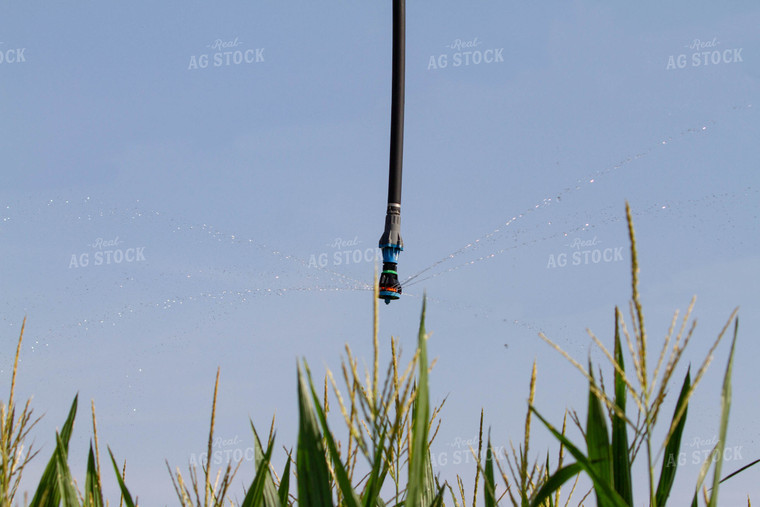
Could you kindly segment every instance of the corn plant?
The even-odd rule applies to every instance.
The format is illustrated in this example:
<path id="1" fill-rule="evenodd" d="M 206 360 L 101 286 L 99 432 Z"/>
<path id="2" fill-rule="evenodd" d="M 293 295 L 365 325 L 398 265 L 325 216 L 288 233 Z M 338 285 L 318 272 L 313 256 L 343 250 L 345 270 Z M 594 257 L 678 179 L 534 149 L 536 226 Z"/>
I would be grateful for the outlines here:
<path id="1" fill-rule="evenodd" d="M 507 499 L 515 507 L 529 504 L 531 500 L 550 478 L 550 453 L 546 453 L 545 457 L 531 461 L 529 456 L 532 421 L 532 407 L 535 397 L 537 377 L 537 365 L 534 360 L 529 385 L 528 407 L 525 418 L 523 441 L 516 449 L 514 443 L 509 440 L 509 451 L 505 448 L 502 455 L 495 452 L 491 443 L 490 430 L 487 437 L 485 461 L 483 457 L 483 426 L 484 414 L 481 408 L 477 449 L 469 448 L 476 461 L 476 470 L 471 503 L 466 502 L 468 497 L 461 476 L 457 475 L 456 479 L 457 493 L 451 485 L 446 484 L 455 507 L 478 506 L 479 480 L 483 476 L 483 502 L 486 507 L 492 507 Z M 547 496 L 540 505 L 547 507 L 559 506 L 561 489 L 557 488 L 553 496 Z M 578 484 L 579 475 L 575 473 L 575 479 L 564 503 L 565 507 L 569 506 Z M 564 459 L 564 445 L 560 444 L 556 466 L 561 469 Z M 504 491 L 497 496 L 496 476 L 498 472 L 504 484 Z M 565 434 L 567 419 L 567 411 L 562 426 L 561 435 Z M 580 506 L 591 491 L 588 491 L 579 501 Z"/>
<path id="2" fill-rule="evenodd" d="M 60 432 L 56 432 L 56 447 L 43 473 L 29 507 L 103 507 L 109 504 L 104 502 L 99 463 L 95 413 L 93 403 L 92 408 L 93 427 L 95 432 L 95 451 L 91 441 L 87 462 L 84 493 L 79 491 L 73 478 L 68 463 L 68 444 L 72 432 L 77 409 L 78 395 L 73 402 L 68 415 Z M 138 504 L 131 496 L 124 482 L 124 469 L 120 472 L 113 454 L 109 448 L 109 453 L 121 492 L 120 504 L 129 507 L 134 507 Z"/>
<path id="3" fill-rule="evenodd" d="M 167 467 L 181 506 L 186 507 L 221 507 L 224 503 L 230 485 L 240 465 L 232 469 L 232 464 L 228 462 L 227 469 L 223 472 L 219 470 L 213 484 L 211 483 L 210 468 L 210 462 L 216 413 L 216 403 L 218 391 L 220 370 L 217 370 L 212 402 L 211 417 L 206 459 L 206 463 L 202 464 L 203 480 L 201 485 L 198 476 L 197 466 L 191 465 L 189 471 L 190 485 L 184 478 L 178 468 L 173 473 L 167 461 Z"/>
<path id="4" fill-rule="evenodd" d="M 302 360 L 297 369 L 299 427 L 295 458 L 289 453 L 284 470 L 278 479 L 270 465 L 275 438 L 273 420 L 265 450 L 253 425 L 256 473 L 240 505 L 244 507 L 277 507 L 296 503 L 300 506 L 322 505 L 370 506 L 383 505 L 428 506 L 442 505 L 444 489 L 433 476 L 429 445 L 435 435 L 434 426 L 443 404 L 431 409 L 428 390 L 427 335 L 424 328 L 425 308 L 423 304 L 417 351 L 402 373 L 397 340 L 391 339 L 391 359 L 381 385 L 380 376 L 378 332 L 378 300 L 376 292 L 374 300 L 373 367 L 360 375 L 357 359 L 346 345 L 347 357 L 341 365 L 342 377 L 346 385 L 345 393 L 341 392 L 335 377 L 329 368 L 325 377 L 322 397 L 318 393 L 307 362 Z M 188 484 L 179 470 L 170 473 L 180 504 L 184 507 L 215 507 L 231 502 L 229 486 L 237 470 L 228 465 L 225 471 L 220 470 L 212 483 L 208 465 L 203 465 L 201 479 L 195 467 L 190 468 Z M 330 410 L 328 385 L 331 387 L 347 429 L 346 442 L 339 441 L 329 426 L 327 416 Z M 212 441 L 219 376 L 217 371 L 209 437 L 209 447 Z M 295 465 L 296 494 L 289 492 L 291 464 Z M 393 496 L 384 500 L 380 496 L 391 487 Z M 360 455 L 367 461 L 363 466 L 359 462 Z M 400 476 L 406 470 L 406 479 Z"/>
<path id="5" fill-rule="evenodd" d="M 39 420 L 39 418 L 32 419 L 33 410 L 30 406 L 31 399 L 27 401 L 16 418 L 15 388 L 18 364 L 26 319 L 23 320 L 14 360 L 10 391 L 7 406 L 4 402 L 0 402 L 0 505 L 11 505 L 16 495 L 24 468 L 37 453 L 31 447 L 25 448 L 25 441 L 29 433 Z"/>
<path id="6" fill-rule="evenodd" d="M 445 401 L 435 408 L 430 407 L 428 388 L 428 367 L 426 341 L 427 337 L 424 327 L 425 311 L 424 301 L 416 353 L 402 373 L 399 366 L 400 354 L 397 341 L 391 339 L 391 360 L 381 389 L 379 379 L 378 310 L 377 285 L 375 285 L 374 304 L 373 371 L 365 371 L 364 378 L 358 372 L 357 361 L 347 345 L 348 360 L 342 364 L 342 375 L 346 386 L 348 403 L 344 399 L 330 370 L 327 374 L 348 431 L 346 466 L 349 480 L 356 484 L 357 459 L 360 454 L 364 456 L 369 471 L 357 480 L 362 484 L 361 497 L 373 502 L 377 499 L 387 479 L 391 481 L 395 495 L 388 502 L 400 502 L 402 498 L 413 498 L 420 494 L 423 501 L 431 501 L 435 483 L 429 458 L 429 446 L 437 429 L 433 427 Z M 406 467 L 408 474 L 405 488 L 401 474 Z M 416 367 L 419 371 L 416 381 L 412 373 Z M 417 476 L 422 482 L 408 480 Z M 325 409 L 329 405 L 325 395 Z"/>
<path id="7" fill-rule="evenodd" d="M 94 438 L 94 449 L 91 441 L 88 457 L 84 492 L 79 491 L 73 478 L 68 463 L 68 449 L 78 405 L 78 394 L 74 399 L 60 432 L 56 432 L 55 449 L 42 475 L 29 505 L 31 507 L 102 507 L 107 504 L 103 499 L 99 460 L 97 430 L 94 402 L 92 404 L 92 418 Z M 17 370 L 26 319 L 24 318 L 16 350 L 8 404 L 0 402 L 0 491 L 0 505 L 5 506 L 13 505 L 25 466 L 37 455 L 38 451 L 32 451 L 31 446 L 25 449 L 25 441 L 31 430 L 40 419 L 32 419 L 32 410 L 29 399 L 16 419 L 15 388 Z M 123 471 L 121 475 L 112 454 L 111 458 L 116 472 L 122 494 L 121 503 L 131 507 L 135 505 L 123 481 Z"/>
<path id="8" fill-rule="evenodd" d="M 349 411 L 336 390 L 343 415 L 349 429 L 349 450 L 351 441 L 367 458 L 370 469 L 360 481 L 364 485 L 359 488 L 352 483 L 351 471 L 355 469 L 355 454 L 348 453 L 343 457 L 328 425 L 325 408 L 320 401 L 307 364 L 298 370 L 299 386 L 299 412 L 300 422 L 296 463 L 299 505 L 334 505 L 334 498 L 341 505 L 352 507 L 386 505 L 380 496 L 387 475 L 393 475 L 396 493 L 390 502 L 407 507 L 442 506 L 444 489 L 433 476 L 429 447 L 429 434 L 432 422 L 428 386 L 428 368 L 425 326 L 425 302 L 423 302 L 417 352 L 411 364 L 418 363 L 416 386 L 411 376 L 407 374 L 397 377 L 395 373 L 386 379 L 381 393 L 378 389 L 377 366 L 371 380 L 368 373 L 366 386 L 357 386 L 358 376 L 349 377 L 349 390 L 353 385 L 365 418 L 357 418 L 355 406 Z M 397 479 L 403 454 L 407 471 L 406 487 L 401 490 Z M 397 358 L 394 350 L 394 357 L 389 371 L 397 372 Z M 354 422 L 358 419 L 362 424 L 362 429 Z M 377 344 L 374 361 L 377 365 Z M 337 492 L 333 496 L 333 483 Z M 438 410 L 432 410 L 433 418 Z"/>
<path id="9" fill-rule="evenodd" d="M 577 461 L 557 469 L 529 502 L 533 506 L 542 505 L 564 483 L 582 471 L 591 479 L 598 506 L 632 506 L 634 490 L 630 470 L 642 447 L 648 477 L 646 502 L 652 507 L 664 506 L 670 494 L 677 470 L 679 450 L 690 398 L 712 360 L 716 349 L 733 321 L 734 331 L 721 395 L 721 416 L 718 441 L 709 458 L 723 455 L 731 395 L 731 373 L 738 328 L 736 309 L 715 340 L 692 382 L 690 370 L 686 372 L 666 437 L 657 450 L 653 435 L 661 413 L 669 386 L 680 359 L 694 332 L 695 322 L 688 324 L 694 304 L 693 299 L 674 339 L 674 331 L 678 321 L 678 311 L 674 316 L 651 376 L 647 337 L 638 289 L 638 265 L 635 237 L 630 207 L 625 205 L 631 246 L 632 300 L 630 307 L 632 331 L 628 331 L 620 310 L 615 308 L 615 327 L 614 348 L 612 354 L 590 330 L 591 341 L 601 350 L 614 369 L 613 394 L 607 394 L 602 379 L 596 380 L 590 358 L 588 370 L 545 336 L 540 336 L 572 363 L 588 381 L 588 404 L 585 430 L 586 454 L 556 429 L 531 406 L 533 412 Z M 722 459 L 715 462 L 711 491 L 704 490 L 705 503 L 711 507 L 717 505 Z M 697 507 L 697 497 L 710 465 L 711 458 L 703 466 L 698 478 L 692 505 Z M 621 335 L 625 337 L 633 368 L 633 380 L 626 372 Z M 626 400 L 630 394 L 638 413 L 635 420 L 629 416 Z M 610 420 L 611 436 L 608 430 L 606 420 Z M 661 460 L 658 476 L 656 463 Z M 628 429 L 632 431 L 632 439 L 628 438 Z"/>

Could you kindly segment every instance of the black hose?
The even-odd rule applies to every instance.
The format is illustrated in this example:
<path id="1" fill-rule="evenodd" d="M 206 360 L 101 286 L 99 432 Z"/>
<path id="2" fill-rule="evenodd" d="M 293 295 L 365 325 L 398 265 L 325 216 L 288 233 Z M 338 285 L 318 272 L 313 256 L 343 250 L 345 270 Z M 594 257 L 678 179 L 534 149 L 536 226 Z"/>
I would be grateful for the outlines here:
<path id="1" fill-rule="evenodd" d="M 401 204 L 402 167 L 403 157 L 405 74 L 405 0 L 393 0 L 393 42 L 392 65 L 392 92 L 390 146 L 388 204 Z"/>

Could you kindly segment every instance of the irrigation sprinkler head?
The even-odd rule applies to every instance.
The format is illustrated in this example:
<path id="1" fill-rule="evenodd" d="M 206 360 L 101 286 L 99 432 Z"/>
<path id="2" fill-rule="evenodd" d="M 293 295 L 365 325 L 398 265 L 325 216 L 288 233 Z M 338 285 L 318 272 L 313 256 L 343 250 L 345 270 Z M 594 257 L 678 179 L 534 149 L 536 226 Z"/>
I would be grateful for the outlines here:
<path id="1" fill-rule="evenodd" d="M 379 282 L 379 298 L 384 299 L 386 304 L 389 304 L 391 300 L 399 299 L 402 289 L 401 285 L 398 280 L 396 269 L 397 264 L 392 262 L 383 262 L 383 271 L 382 271 Z"/>
<path id="2" fill-rule="evenodd" d="M 400 253 L 403 249 L 403 241 L 400 234 L 400 204 L 393 203 L 388 205 L 384 232 L 379 241 L 379 246 L 382 250 L 383 258 L 383 270 L 380 277 L 379 284 L 379 298 L 384 300 L 387 305 L 392 300 L 398 299 L 402 291 L 401 285 L 398 280 L 397 268 L 398 258 Z"/>

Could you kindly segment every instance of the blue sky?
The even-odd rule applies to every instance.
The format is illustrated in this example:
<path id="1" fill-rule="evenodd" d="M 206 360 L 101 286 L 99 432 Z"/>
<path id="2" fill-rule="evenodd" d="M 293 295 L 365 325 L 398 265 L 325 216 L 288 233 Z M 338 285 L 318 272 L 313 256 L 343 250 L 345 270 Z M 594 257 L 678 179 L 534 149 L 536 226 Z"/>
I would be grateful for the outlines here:
<path id="1" fill-rule="evenodd" d="M 338 366 L 345 342 L 366 358 L 370 355 L 372 258 L 385 219 L 390 111 L 391 2 L 256 2 L 213 4 L 48 5 L 4 3 L 0 26 L 0 207 L 0 336 L 5 350 L 12 351 L 24 315 L 28 318 L 18 388 L 44 416 L 36 440 L 46 454 L 75 392 L 81 397 L 71 456 L 83 463 L 88 438 L 86 402 L 95 399 L 102 438 L 133 468 L 129 485 L 145 502 L 175 503 L 163 459 L 180 466 L 205 447 L 213 374 L 222 369 L 217 434 L 242 450 L 252 443 L 247 418 L 264 427 L 276 411 L 281 443 L 295 444 L 295 361 L 304 356 L 317 372 Z M 381 340 L 399 337 L 409 357 L 414 344 L 423 291 L 427 291 L 431 355 L 439 359 L 431 378 L 435 400 L 448 396 L 435 453 L 453 457 L 436 469 L 445 480 L 473 470 L 454 463 L 452 448 L 475 435 L 480 407 L 502 444 L 520 439 L 530 365 L 538 360 L 538 405 L 556 422 L 566 407 L 584 407 L 584 380 L 536 336 L 541 330 L 581 359 L 589 349 L 587 326 L 610 343 L 614 305 L 626 307 L 631 294 L 624 203 L 631 202 L 638 234 L 642 293 L 650 336 L 663 337 L 675 309 L 684 310 L 695 293 L 699 323 L 688 360 L 697 365 L 734 307 L 740 306 L 741 326 L 729 444 L 743 451 L 724 471 L 749 463 L 760 454 L 753 358 L 757 356 L 760 261 L 758 250 L 759 9 L 753 2 L 617 6 L 592 1 L 550 2 L 538 7 L 509 2 L 447 2 L 407 6 L 407 50 L 401 280 L 412 276 L 401 300 L 381 308 Z M 691 409 L 684 439 L 710 440 L 717 431 L 719 384 L 728 348 L 723 346 Z M 758 491 L 752 470 L 721 492 L 726 503 Z M 686 499 L 699 467 L 689 463 L 678 476 Z M 11 354 L 2 355 L 0 376 L 10 379 Z M 536 450 L 552 442 L 538 431 Z M 481 55 L 466 65 L 467 46 Z"/>

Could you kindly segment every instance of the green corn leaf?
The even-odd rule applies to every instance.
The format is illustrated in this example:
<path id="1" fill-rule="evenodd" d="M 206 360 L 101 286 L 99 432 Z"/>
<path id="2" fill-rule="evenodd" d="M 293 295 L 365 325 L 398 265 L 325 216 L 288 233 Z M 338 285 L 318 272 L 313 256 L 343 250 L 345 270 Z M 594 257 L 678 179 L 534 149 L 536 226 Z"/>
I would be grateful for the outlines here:
<path id="1" fill-rule="evenodd" d="M 606 507 L 611 505 L 604 495 L 600 495 L 598 482 L 603 482 L 611 488 L 613 487 L 612 453 L 601 400 L 597 396 L 592 388 L 595 387 L 591 364 L 589 361 L 589 370 L 591 377 L 589 381 L 589 394 L 587 418 L 586 437 L 588 459 L 599 480 L 594 482 L 597 493 L 597 507 Z"/>
<path id="2" fill-rule="evenodd" d="M 615 489 L 629 505 L 633 505 L 631 469 L 630 457 L 628 450 L 627 426 L 625 418 L 620 416 L 617 411 L 612 411 L 612 454 L 613 480 Z M 614 352 L 615 360 L 620 370 L 615 369 L 614 381 L 615 385 L 615 403 L 623 416 L 626 412 L 627 387 L 622 375 L 625 371 L 625 367 L 621 345 L 619 325 L 619 312 L 615 307 L 615 335 Z"/>
<path id="3" fill-rule="evenodd" d="M 58 462 L 55 450 L 43 473 L 34 496 L 29 507 L 58 507 L 61 500 L 61 492 L 58 486 Z M 68 445 L 73 428 L 74 421 L 77 409 L 78 395 L 76 395 L 74 399 L 68 415 L 61 430 L 60 435 L 64 448 L 68 452 Z"/>
<path id="4" fill-rule="evenodd" d="M 255 464 L 257 471 L 262 467 L 267 471 L 264 475 L 264 486 L 263 495 L 265 507 L 280 507 L 280 501 L 277 489 L 275 485 L 269 469 L 272 451 L 274 447 L 274 434 L 268 442 L 267 452 L 263 451 L 260 439 L 251 420 L 251 427 L 254 433 L 255 439 L 254 445 L 255 451 Z"/>
<path id="5" fill-rule="evenodd" d="M 344 465 L 341 460 L 337 445 L 327 423 L 326 416 L 322 408 L 307 365 L 307 374 L 317 416 L 323 431 L 328 451 L 343 499 L 343 504 L 349 507 L 359 507 L 361 503 L 353 489 L 347 472 Z"/>
<path id="6" fill-rule="evenodd" d="M 278 490 L 278 495 L 281 505 L 288 505 L 288 501 L 290 478 L 291 457 L 291 453 L 288 453 L 287 461 L 286 462 L 285 467 L 281 476 L 281 481 Z"/>
<path id="7" fill-rule="evenodd" d="M 59 433 L 56 432 L 56 449 L 55 454 L 57 461 L 57 477 L 58 489 L 61 493 L 61 505 L 64 507 L 81 507 L 76 489 L 74 486 L 73 481 L 67 461 L 67 452 L 63 442 Z"/>
<path id="8" fill-rule="evenodd" d="M 560 441 L 572 456 L 576 459 L 577 463 L 581 468 L 589 477 L 593 483 L 598 497 L 605 499 L 609 504 L 615 507 L 629 507 L 627 503 L 622 498 L 612 487 L 608 478 L 606 481 L 601 479 L 597 473 L 595 467 L 587 457 L 566 437 L 558 431 L 531 405 L 530 409 L 548 429 L 556 439 Z M 540 507 L 540 502 L 534 501 L 530 504 L 534 507 Z"/>
<path id="9" fill-rule="evenodd" d="M 417 394 L 413 408 L 412 425 L 412 439 L 410 453 L 410 463 L 408 469 L 407 493 L 405 507 L 421 507 L 423 503 L 423 494 L 427 488 L 425 479 L 426 469 L 426 458 L 429 462 L 428 435 L 429 409 L 428 374 L 428 367 L 426 345 L 426 334 L 424 325 L 426 306 L 426 297 L 423 297 L 423 302 L 418 337 L 419 359 L 419 366 Z"/>
<path id="10" fill-rule="evenodd" d="M 108 450 L 114 469 L 120 489 L 123 500 L 126 507 L 135 507 L 135 503 L 132 498 L 130 493 L 122 477 L 118 466 L 111 450 L 109 446 Z"/>
<path id="11" fill-rule="evenodd" d="M 494 470 L 493 463 L 494 458 L 490 435 L 490 430 L 489 432 L 486 455 L 486 461 L 484 469 L 484 499 L 486 507 L 496 507 Z"/>
<path id="12" fill-rule="evenodd" d="M 713 452 L 711 452 L 707 460 L 705 460 L 701 467 L 698 475 L 697 482 L 695 487 L 695 491 L 691 505 L 691 507 L 698 507 L 698 496 L 701 488 L 705 479 L 711 463 L 715 449 L 713 449 Z"/>
<path id="13" fill-rule="evenodd" d="M 84 505 L 88 507 L 103 507 L 104 505 L 102 494 L 98 480 L 98 472 L 95 462 L 95 458 L 93 450 L 92 443 L 90 443 L 90 447 L 88 455 L 86 476 L 85 489 L 85 496 Z"/>
<path id="14" fill-rule="evenodd" d="M 717 445 L 717 451 L 714 472 L 712 491 L 710 497 L 709 507 L 717 507 L 717 502 L 720 479 L 728 422 L 732 393 L 731 381 L 733 362 L 735 347 L 738 331 L 738 316 L 735 320 L 734 334 L 730 350 L 728 362 L 724 377 L 721 398 L 721 417 L 719 431 L 719 437 Z"/>
<path id="15" fill-rule="evenodd" d="M 390 463 L 385 447 L 388 431 L 388 427 L 387 423 L 383 423 L 381 432 L 376 442 L 373 443 L 374 449 L 374 457 L 372 466 L 362 498 L 362 505 L 367 506 L 376 506 L 378 502 L 381 489 L 388 472 Z"/>
<path id="16" fill-rule="evenodd" d="M 425 451 L 425 464 L 424 468 L 425 472 L 421 503 L 424 506 L 437 506 L 442 505 L 443 495 L 446 486 L 440 486 L 437 479 L 433 474 L 432 463 L 430 456 L 429 446 Z"/>
<path id="17" fill-rule="evenodd" d="M 720 471 L 720 466 L 723 460 L 723 450 L 725 438 L 725 432 L 727 428 L 728 414 L 730 407 L 730 400 L 731 392 L 730 381 L 735 343 L 737 338 L 738 328 L 738 317 L 735 322 L 734 336 L 732 341 L 728 363 L 725 375 L 721 397 L 721 421 L 719 441 L 713 449 L 708 458 L 702 465 L 695 488 L 695 491 L 691 505 L 693 507 L 698 507 L 698 496 L 710 465 L 714 458 L 716 461 L 716 468 L 714 477 L 719 477 Z M 717 486 L 721 481 L 714 479 L 713 484 L 713 488 L 709 503 L 711 507 L 717 502 Z"/>
<path id="18" fill-rule="evenodd" d="M 550 462 L 549 453 L 547 450 L 547 454 L 545 464 L 545 473 L 539 480 L 538 486 L 542 486 L 548 479 L 546 476 L 550 468 Z M 529 507 L 529 500 L 527 497 L 525 491 L 522 494 L 522 507 Z M 549 495 L 548 499 L 548 507 L 555 507 L 555 498 Z M 555 492 L 557 502 L 559 500 L 559 489 L 561 483 Z"/>
<path id="19" fill-rule="evenodd" d="M 425 461 L 424 468 L 425 472 L 423 482 L 420 501 L 420 505 L 426 507 L 443 507 L 443 495 L 445 491 L 445 483 L 442 487 L 438 481 L 433 472 L 429 449 L 425 450 Z M 378 499 L 377 507 L 382 507 L 382 500 Z M 406 500 L 402 505 L 407 505 Z"/>
<path id="20" fill-rule="evenodd" d="M 298 443 L 296 453 L 296 464 L 299 506 L 310 507 L 324 507 L 333 505 L 330 477 L 326 462 L 325 452 L 311 400 L 309 390 L 299 364 L 297 369 L 298 375 L 299 423 Z"/>
<path id="21" fill-rule="evenodd" d="M 372 466 L 367 478 L 366 485 L 362 494 L 361 503 L 366 507 L 377 507 L 384 504 L 379 496 L 391 465 L 393 449 L 385 445 L 392 446 L 394 439 L 401 431 L 401 422 L 398 418 L 392 425 L 387 416 L 387 411 L 382 411 L 376 416 L 373 425 L 373 438 L 372 442 L 373 450 Z"/>
<path id="22" fill-rule="evenodd" d="M 656 505 L 660 506 L 664 506 L 670 493 L 676 474 L 683 430 L 686 422 L 688 407 L 688 393 L 691 387 L 690 380 L 690 370 L 688 370 L 683 383 L 673 416 L 674 419 L 684 406 L 682 417 L 675 428 L 666 446 L 661 469 L 660 477 L 656 492 Z"/>
<path id="23" fill-rule="evenodd" d="M 280 503 L 279 498 L 269 471 L 269 465 L 274 445 L 274 438 L 269 440 L 266 451 L 262 451 L 261 444 L 257 433 L 251 422 L 255 438 L 254 444 L 255 448 L 255 458 L 256 474 L 240 507 L 279 507 Z"/>
<path id="24" fill-rule="evenodd" d="M 438 487 L 438 492 L 431 502 L 424 505 L 430 505 L 430 507 L 444 507 L 443 498 L 445 489 L 445 485 Z"/>
<path id="25" fill-rule="evenodd" d="M 548 498 L 552 503 L 552 495 L 561 488 L 563 484 L 577 475 L 584 470 L 580 463 L 573 463 L 558 470 L 547 479 L 535 494 L 530 504 L 532 506 L 541 506 Z"/>

